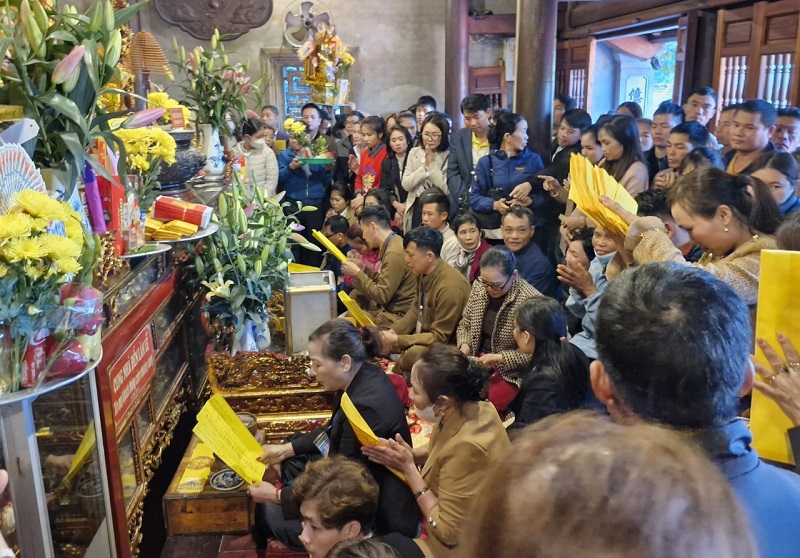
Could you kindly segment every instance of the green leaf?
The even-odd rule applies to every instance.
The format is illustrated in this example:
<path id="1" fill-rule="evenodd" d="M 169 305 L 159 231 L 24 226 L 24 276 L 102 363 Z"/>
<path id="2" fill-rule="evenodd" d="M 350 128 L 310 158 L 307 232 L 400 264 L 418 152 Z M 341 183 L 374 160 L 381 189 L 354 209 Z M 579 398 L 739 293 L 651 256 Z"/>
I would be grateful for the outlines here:
<path id="1" fill-rule="evenodd" d="M 88 75 L 94 87 L 95 92 L 100 90 L 100 80 L 97 56 L 97 42 L 91 39 L 86 39 L 81 43 L 85 46 L 84 59 L 88 72 Z"/>
<path id="2" fill-rule="evenodd" d="M 57 135 L 64 143 L 67 149 L 74 159 L 76 167 L 83 169 L 86 154 L 85 147 L 78 136 L 76 132 L 65 132 Z"/>
<path id="3" fill-rule="evenodd" d="M 78 126 L 86 137 L 89 133 L 86 120 L 76 104 L 71 100 L 60 94 L 50 92 L 40 97 L 41 102 L 59 112 Z"/>
<path id="4" fill-rule="evenodd" d="M 115 11 L 115 28 L 119 28 L 130 20 L 140 10 L 148 3 L 148 0 L 142 0 L 125 8 Z"/>
<path id="5" fill-rule="evenodd" d="M 62 29 L 57 29 L 51 33 L 47 36 L 48 40 L 58 41 L 62 41 L 74 44 L 78 42 L 78 39 L 73 34 L 66 30 Z"/>
<path id="6" fill-rule="evenodd" d="M 95 156 L 87 153 L 86 157 L 86 161 L 88 161 L 98 175 L 102 176 L 113 183 L 114 179 L 112 176 Z"/>
<path id="7" fill-rule="evenodd" d="M 131 114 L 131 109 L 124 110 L 112 112 L 101 114 L 95 117 L 92 121 L 90 125 L 90 129 L 98 128 L 102 130 L 106 130 L 108 122 L 113 119 L 127 116 Z"/>

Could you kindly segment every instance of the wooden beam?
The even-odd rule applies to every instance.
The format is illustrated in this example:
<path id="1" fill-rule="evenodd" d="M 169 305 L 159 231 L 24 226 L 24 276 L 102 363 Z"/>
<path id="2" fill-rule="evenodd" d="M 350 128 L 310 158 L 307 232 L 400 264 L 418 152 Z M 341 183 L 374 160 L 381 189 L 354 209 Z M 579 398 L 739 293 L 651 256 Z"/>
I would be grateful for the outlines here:
<path id="1" fill-rule="evenodd" d="M 485 17 L 481 19 L 469 18 L 468 27 L 468 31 L 469 35 L 506 35 L 512 37 L 516 34 L 516 14 L 499 14 Z"/>
<path id="2" fill-rule="evenodd" d="M 446 0 L 446 7 L 447 18 L 445 32 L 445 109 L 451 116 L 453 120 L 453 131 L 457 131 L 462 127 L 463 119 L 460 109 L 461 100 L 467 96 L 468 89 L 469 49 L 469 37 L 467 31 L 467 23 L 469 7 L 468 0 Z"/>

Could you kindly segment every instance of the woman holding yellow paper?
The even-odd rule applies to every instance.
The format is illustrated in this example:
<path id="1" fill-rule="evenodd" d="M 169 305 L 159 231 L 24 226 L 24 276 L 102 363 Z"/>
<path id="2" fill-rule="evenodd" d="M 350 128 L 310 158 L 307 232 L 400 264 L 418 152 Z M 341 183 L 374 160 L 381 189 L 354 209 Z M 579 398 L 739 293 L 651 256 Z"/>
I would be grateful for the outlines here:
<path id="1" fill-rule="evenodd" d="M 774 249 L 776 245 L 772 235 L 780 224 L 781 216 L 777 205 L 764 183 L 743 175 L 736 177 L 718 169 L 709 168 L 695 171 L 678 180 L 670 191 L 668 201 L 676 224 L 685 229 L 704 252 L 700 260 L 692 265 L 703 269 L 734 288 L 749 306 L 757 304 L 761 249 Z M 664 225 L 658 217 L 637 217 L 624 210 L 615 202 L 606 197 L 600 197 L 603 204 L 616 213 L 630 226 L 624 245 L 631 263 L 642 264 L 654 262 L 671 261 L 686 263 L 679 249 L 675 247 L 664 231 Z"/>
<path id="2" fill-rule="evenodd" d="M 413 539 L 424 555 L 438 558 L 454 556 L 461 534 L 461 527 L 480 488 L 486 472 L 494 463 L 503 458 L 510 448 L 510 442 L 496 410 L 491 403 L 481 401 L 489 373 L 479 364 L 473 362 L 456 347 L 436 344 L 428 348 L 412 368 L 410 396 L 420 417 L 435 423 L 428 447 L 414 449 L 398 435 L 393 439 L 382 439 L 384 446 L 363 446 L 362 451 L 373 462 L 402 472 L 425 519 L 426 539 Z M 384 540 L 401 549 L 395 536 Z M 417 467 L 418 462 L 422 464 L 421 472 Z"/>
<path id="3" fill-rule="evenodd" d="M 333 414 L 328 424 L 309 433 L 292 436 L 285 444 L 263 446 L 264 452 L 260 459 L 271 465 L 280 464 L 282 489 L 264 481 L 251 485 L 248 490 L 256 504 L 254 537 L 261 546 L 270 538 L 275 538 L 295 549 L 302 550 L 303 546 L 299 539 L 302 528 L 299 507 L 292 499 L 292 485 L 304 470 L 307 463 L 328 455 L 341 455 L 366 462 L 361 452 L 361 444 L 340 404 L 342 396 L 346 394 L 362 418 L 377 436 L 384 438 L 398 438 L 410 444 L 411 437 L 404 409 L 395 389 L 385 373 L 378 367 L 366 361 L 378 351 L 379 340 L 368 330 L 359 330 L 346 320 L 331 320 L 318 328 L 309 337 L 308 349 L 312 374 L 324 388 L 336 392 Z M 367 461 L 370 471 L 381 489 L 375 527 L 378 533 L 398 532 L 411 537 L 418 531 L 419 517 L 410 488 L 385 467 Z"/>

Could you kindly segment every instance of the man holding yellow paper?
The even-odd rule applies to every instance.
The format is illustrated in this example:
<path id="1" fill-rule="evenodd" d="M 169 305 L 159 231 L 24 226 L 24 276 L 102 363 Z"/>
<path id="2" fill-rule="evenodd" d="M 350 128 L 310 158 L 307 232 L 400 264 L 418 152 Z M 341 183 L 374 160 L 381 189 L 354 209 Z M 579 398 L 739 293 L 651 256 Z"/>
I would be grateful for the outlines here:
<path id="1" fill-rule="evenodd" d="M 370 248 L 380 250 L 381 269 L 379 273 L 367 268 L 359 261 L 352 259 L 342 263 L 341 268 L 344 275 L 354 277 L 352 297 L 357 301 L 378 327 L 388 327 L 403 316 L 411 308 L 416 292 L 416 280 L 406 265 L 402 238 L 393 232 L 389 215 L 382 206 L 365 207 L 358 217 L 363 237 Z"/>

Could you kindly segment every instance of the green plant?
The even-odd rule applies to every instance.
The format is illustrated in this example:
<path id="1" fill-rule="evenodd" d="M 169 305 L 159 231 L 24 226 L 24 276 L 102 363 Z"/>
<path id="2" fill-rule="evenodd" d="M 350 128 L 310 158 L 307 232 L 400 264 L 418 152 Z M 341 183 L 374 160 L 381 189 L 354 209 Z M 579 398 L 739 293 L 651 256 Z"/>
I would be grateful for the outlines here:
<path id="1" fill-rule="evenodd" d="M 237 340 L 241 337 L 246 319 L 263 326 L 263 318 L 268 316 L 268 302 L 273 290 L 282 290 L 288 278 L 288 266 L 292 259 L 291 247 L 295 244 L 314 251 L 320 251 L 319 247 L 309 243 L 298 231 L 302 229 L 296 216 L 303 211 L 316 211 L 315 207 L 281 202 L 282 195 L 276 198 L 265 198 L 260 189 L 256 188 L 256 197 L 251 203 L 237 175 L 229 193 L 224 191 L 218 199 L 218 214 L 219 230 L 205 239 L 200 253 L 196 255 L 194 263 L 199 282 L 208 289 L 205 309 L 210 313 L 233 321 Z"/>
<path id="2" fill-rule="evenodd" d="M 261 78 L 251 84 L 251 78 L 246 75 L 249 68 L 249 61 L 243 64 L 230 64 L 225 48 L 220 39 L 219 31 L 215 30 L 210 50 L 206 50 L 200 45 L 187 55 L 184 47 L 178 48 L 177 40 L 173 38 L 173 48 L 178 56 L 178 62 L 174 63 L 180 73 L 184 75 L 184 81 L 178 85 L 181 89 L 188 106 L 197 111 L 198 121 L 202 124 L 209 124 L 228 137 L 233 135 L 225 120 L 229 112 L 237 122 L 245 118 L 249 99 L 253 101 L 254 106 L 261 107 Z"/>
<path id="3" fill-rule="evenodd" d="M 83 170 L 87 159 L 99 173 L 110 179 L 109 174 L 94 157 L 85 153 L 99 137 L 121 152 L 118 170 L 121 177 L 126 176 L 124 147 L 111 133 L 108 120 L 130 114 L 130 110 L 107 112 L 97 106 L 97 101 L 101 91 L 128 94 L 124 92 L 104 88 L 114 75 L 121 51 L 121 34 L 119 28 L 132 18 L 146 4 L 146 0 L 115 12 L 110 0 L 95 0 L 86 14 L 79 14 L 74 6 L 64 5 L 55 0 L 51 8 L 45 8 L 36 0 L 15 0 L 16 8 L 7 0 L 0 7 L 0 52 L 6 53 L 5 62 L 0 70 L 0 104 L 22 106 L 25 117 L 33 119 L 39 126 L 37 141 L 32 155 L 33 161 L 42 167 L 64 170 L 68 173 L 68 187 L 72 187 Z"/>

